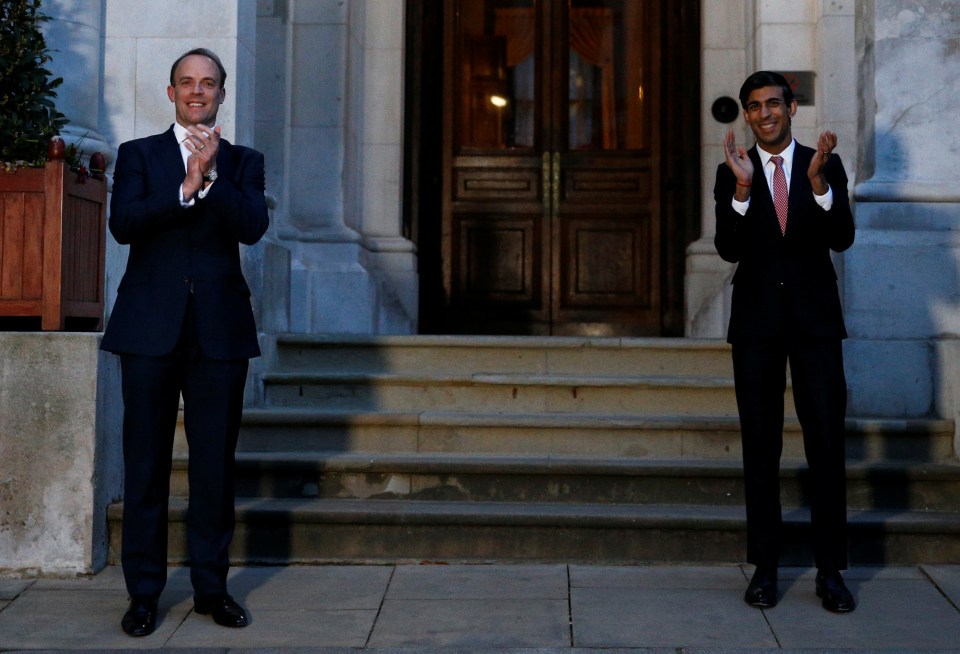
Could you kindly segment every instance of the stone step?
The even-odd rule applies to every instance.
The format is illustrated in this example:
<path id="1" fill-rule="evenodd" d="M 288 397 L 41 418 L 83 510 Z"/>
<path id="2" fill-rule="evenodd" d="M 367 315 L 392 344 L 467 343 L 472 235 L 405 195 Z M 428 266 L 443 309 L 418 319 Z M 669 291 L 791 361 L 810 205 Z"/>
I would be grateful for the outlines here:
<path id="1" fill-rule="evenodd" d="M 579 374 L 430 373 L 272 372 L 262 375 L 265 403 L 270 406 L 300 406 L 357 411 L 448 411 L 502 413 L 608 413 L 618 415 L 658 415 L 734 417 L 738 414 L 732 377 L 680 376 L 602 376 Z M 786 393 L 784 410 L 789 417 L 795 415 L 792 393 Z"/>
<path id="2" fill-rule="evenodd" d="M 659 458 L 728 458 L 741 460 L 739 420 L 733 417 L 649 416 L 606 414 L 524 414 L 452 412 L 355 412 L 301 407 L 246 409 L 239 442 L 239 451 L 338 451 L 342 452 L 451 453 L 654 457 Z M 955 461 L 952 420 L 892 420 L 847 418 L 847 448 L 848 460 Z M 804 457 L 800 426 L 795 418 L 787 418 L 784 429 L 784 457 Z M 177 449 L 183 452 L 186 443 L 181 431 Z"/>
<path id="3" fill-rule="evenodd" d="M 744 558 L 745 534 L 739 429 L 728 345 L 718 341 L 504 337 L 279 336 L 262 380 L 264 405 L 245 410 L 238 449 L 238 520 L 232 555 L 237 563 L 452 561 L 730 562 Z M 846 421 L 852 560 L 861 563 L 905 563 L 955 560 L 960 554 L 960 468 L 954 452 L 954 423 L 947 420 L 883 420 L 851 418 Z M 783 563 L 810 563 L 802 437 L 788 391 L 782 483 L 787 537 Z M 183 562 L 187 455 L 182 435 L 177 439 L 170 516 L 170 561 Z M 112 557 L 118 552 L 120 505 L 110 507 Z"/>
<path id="4" fill-rule="evenodd" d="M 367 499 L 589 503 L 742 505 L 744 496 L 741 464 L 728 460 L 659 459 L 441 454 L 317 453 L 241 453 L 237 458 L 237 495 L 243 497 L 276 498 Z M 847 469 L 848 508 L 861 510 L 960 511 L 960 463 L 926 463 L 898 464 L 875 462 L 850 464 Z M 803 460 L 783 460 L 781 501 L 786 508 L 807 506 L 809 475 Z M 175 457 L 171 493 L 176 496 L 187 496 L 186 457 Z"/>
<path id="5" fill-rule="evenodd" d="M 469 561 L 524 561 L 628 563 L 651 562 L 726 562 L 743 560 L 745 548 L 745 516 L 741 506 L 698 506 L 508 502 L 452 502 L 300 499 L 266 500 L 257 498 L 237 501 L 237 527 L 231 548 L 231 560 L 236 564 L 285 564 L 330 562 Z M 851 511 L 849 520 L 851 564 L 912 564 L 956 561 L 960 554 L 960 515 L 953 513 L 886 511 Z M 810 565 L 809 512 L 798 509 L 785 512 L 785 545 L 781 561 L 784 565 Z M 174 499 L 170 506 L 169 562 L 182 564 L 187 558 L 185 539 L 186 502 Z M 121 503 L 110 506 L 110 563 L 119 563 Z"/>
<path id="6" fill-rule="evenodd" d="M 276 364 L 273 369 L 287 371 L 377 373 L 458 373 L 547 374 L 643 376 L 733 376 L 729 345 L 720 340 L 697 339 L 458 336 L 287 335 L 276 336 Z"/>

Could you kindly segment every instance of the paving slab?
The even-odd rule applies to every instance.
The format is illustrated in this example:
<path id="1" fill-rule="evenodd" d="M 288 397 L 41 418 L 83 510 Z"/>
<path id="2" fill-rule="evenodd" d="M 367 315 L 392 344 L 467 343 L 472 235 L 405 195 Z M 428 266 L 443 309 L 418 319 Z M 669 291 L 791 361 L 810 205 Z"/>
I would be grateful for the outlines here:
<path id="1" fill-rule="evenodd" d="M 960 610 L 960 566 L 954 565 L 923 565 L 922 570 L 948 599 L 952 604 Z"/>
<path id="2" fill-rule="evenodd" d="M 761 612 L 746 605 L 742 600 L 742 580 L 736 589 L 657 588 L 571 588 L 571 603 L 574 643 L 576 647 L 604 648 L 629 647 L 657 648 L 661 647 L 692 648 L 718 647 L 729 648 L 778 648 L 777 641 Z"/>
<path id="3" fill-rule="evenodd" d="M 0 601 L 12 600 L 18 596 L 34 582 L 29 580 L 13 579 L 0 579 Z"/>
<path id="4" fill-rule="evenodd" d="M 333 610 L 378 609 L 382 601 L 393 572 L 393 566 L 305 566 L 294 567 L 233 568 L 228 579 L 228 586 L 232 596 L 261 611 L 318 611 Z"/>
<path id="5" fill-rule="evenodd" d="M 70 578 L 45 578 L 37 579 L 30 590 L 87 590 L 91 591 L 112 590 L 126 593 L 126 586 L 120 566 L 108 566 L 95 575 L 83 575 Z M 185 598 L 192 598 L 192 585 L 190 581 L 189 569 L 184 567 L 168 567 L 166 586 L 163 595 L 168 600 L 170 595 L 176 598 L 170 603 L 176 603 Z M 121 614 L 126 608 L 126 600 L 120 610 Z"/>
<path id="6" fill-rule="evenodd" d="M 191 612 L 165 645 L 170 648 L 195 647 L 259 648 L 320 647 L 338 647 L 361 648 L 365 645 L 378 613 L 374 610 L 307 611 L 272 611 L 255 608 L 250 610 L 251 622 L 247 627 L 237 629 L 227 628 L 216 625 L 209 616 L 204 616 Z"/>
<path id="7" fill-rule="evenodd" d="M 576 654 L 602 648 L 606 654 L 624 651 L 658 654 L 741 654 L 763 650 L 785 653 L 960 652 L 960 565 L 857 567 L 843 573 L 860 604 L 855 612 L 841 616 L 825 611 L 814 593 L 815 569 L 802 567 L 780 569 L 781 600 L 776 608 L 758 611 L 741 600 L 753 566 L 599 565 L 340 565 L 232 568 L 228 584 L 233 595 L 248 608 L 253 622 L 246 629 L 227 629 L 194 612 L 188 568 L 172 567 L 161 602 L 159 631 L 144 639 L 131 639 L 121 632 L 119 621 L 128 603 L 121 571 L 113 566 L 96 575 L 64 579 L 0 579 L 0 650 L 29 652 L 126 651 L 160 648 L 182 654 L 255 654 L 308 653 L 347 654 L 364 648 L 382 654 L 408 654 L 410 648 L 442 654 L 465 650 L 495 654 Z"/>
<path id="8" fill-rule="evenodd" d="M 630 566 L 576 565 L 570 565 L 570 586 L 576 588 L 673 588 L 710 589 L 745 588 L 748 578 L 740 565 L 718 566 L 676 566 L 670 565 Z"/>
<path id="9" fill-rule="evenodd" d="M 425 600 L 403 599 L 399 600 L 385 600 L 369 643 L 372 648 L 395 647 L 458 647 L 471 648 L 482 647 L 505 648 L 541 647 L 570 647 L 569 611 L 567 599 L 544 600 L 522 599 L 470 599 Z"/>
<path id="10" fill-rule="evenodd" d="M 435 600 L 504 599 L 566 599 L 568 594 L 568 574 L 566 565 L 535 565 L 443 565 L 397 566 L 386 596 L 387 600 L 406 599 Z"/>
<path id="11" fill-rule="evenodd" d="M 869 579 L 854 573 L 845 575 L 848 586 L 859 604 L 854 612 L 846 614 L 834 614 L 823 609 L 820 599 L 816 597 L 812 577 L 798 579 L 796 584 L 784 591 L 777 607 L 762 611 L 783 648 L 835 648 L 903 650 L 957 648 L 960 644 L 960 614 L 928 579 L 896 578 L 881 574 Z"/>
<path id="12" fill-rule="evenodd" d="M 182 601 L 172 605 L 168 599 L 161 599 L 157 630 L 148 637 L 133 640 L 120 629 L 120 620 L 126 607 L 127 597 L 125 591 L 55 590 L 31 590 L 19 597 L 0 613 L 0 631 L 4 648 L 51 649 L 61 648 L 110 649 L 120 648 L 141 649 L 162 647 L 177 629 L 191 608 L 191 604 Z"/>

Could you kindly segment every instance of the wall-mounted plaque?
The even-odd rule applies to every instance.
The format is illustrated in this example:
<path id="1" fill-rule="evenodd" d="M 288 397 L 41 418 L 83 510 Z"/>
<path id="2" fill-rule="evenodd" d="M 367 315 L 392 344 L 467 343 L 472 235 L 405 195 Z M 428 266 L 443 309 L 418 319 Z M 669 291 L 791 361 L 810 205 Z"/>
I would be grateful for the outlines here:
<path id="1" fill-rule="evenodd" d="M 790 72 L 782 71 L 781 74 L 785 77 L 791 88 L 799 105 L 804 106 L 811 106 L 815 104 L 815 73 L 812 71 L 794 71 Z"/>

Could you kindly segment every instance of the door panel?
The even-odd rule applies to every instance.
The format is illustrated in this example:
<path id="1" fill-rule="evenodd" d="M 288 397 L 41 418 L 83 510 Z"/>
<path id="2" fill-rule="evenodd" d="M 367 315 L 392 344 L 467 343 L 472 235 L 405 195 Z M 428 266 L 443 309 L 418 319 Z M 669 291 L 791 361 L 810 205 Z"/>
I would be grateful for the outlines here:
<path id="1" fill-rule="evenodd" d="M 660 141 L 658 129 L 661 77 L 659 58 L 661 35 L 660 2 L 637 0 L 444 0 L 444 50 L 445 72 L 441 251 L 443 280 L 442 331 L 465 333 L 652 335 L 661 334 Z"/>
<path id="2" fill-rule="evenodd" d="M 445 82 L 444 196 L 442 231 L 445 331 L 464 333 L 549 333 L 549 242 L 543 203 L 543 167 L 537 143 L 542 118 L 539 70 L 541 63 L 532 18 L 539 13 L 535 0 L 504 2 L 499 0 L 471 1 L 447 0 L 445 7 L 445 60 L 453 64 L 447 68 Z"/>

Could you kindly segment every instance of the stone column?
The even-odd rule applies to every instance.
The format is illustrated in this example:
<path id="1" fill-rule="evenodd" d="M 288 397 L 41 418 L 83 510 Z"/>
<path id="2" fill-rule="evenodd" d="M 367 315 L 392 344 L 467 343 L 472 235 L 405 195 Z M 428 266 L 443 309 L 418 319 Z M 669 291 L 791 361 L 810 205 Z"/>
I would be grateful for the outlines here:
<path id="1" fill-rule="evenodd" d="M 289 252 L 289 310 L 288 331 L 346 333 L 410 333 L 416 331 L 417 279 L 413 244 L 402 236 L 403 30 L 404 0 L 355 0 L 323 3 L 306 0 L 291 0 L 288 6 L 290 44 L 288 73 L 289 105 L 284 138 L 286 172 L 276 229 L 279 244 Z"/>
<path id="2" fill-rule="evenodd" d="M 356 92 L 351 94 L 351 108 L 347 121 L 350 147 L 347 170 L 360 182 L 347 197 L 347 219 L 361 234 L 363 264 L 377 281 L 382 306 L 376 319 L 376 332 L 414 331 L 418 312 L 418 284 L 414 244 L 402 235 L 403 108 L 404 96 L 403 0 L 367 0 L 352 3 L 350 51 L 362 65 L 354 70 Z"/>
<path id="3" fill-rule="evenodd" d="M 960 104 L 960 4 L 944 0 L 918 0 L 907 5 L 893 0 L 859 1 L 857 8 L 857 38 L 860 86 L 861 173 L 855 188 L 857 241 L 846 256 L 845 291 L 847 323 L 851 338 L 847 345 L 851 412 L 858 415 L 921 416 L 937 412 L 946 417 L 955 418 L 956 401 L 938 394 L 943 380 L 957 365 L 941 358 L 958 349 L 942 345 L 960 335 L 960 239 L 957 228 L 960 211 L 960 189 L 956 177 L 960 166 L 960 127 L 949 109 Z"/>

